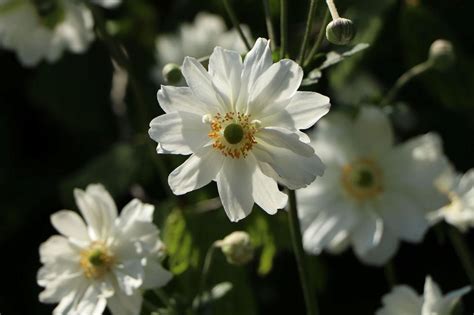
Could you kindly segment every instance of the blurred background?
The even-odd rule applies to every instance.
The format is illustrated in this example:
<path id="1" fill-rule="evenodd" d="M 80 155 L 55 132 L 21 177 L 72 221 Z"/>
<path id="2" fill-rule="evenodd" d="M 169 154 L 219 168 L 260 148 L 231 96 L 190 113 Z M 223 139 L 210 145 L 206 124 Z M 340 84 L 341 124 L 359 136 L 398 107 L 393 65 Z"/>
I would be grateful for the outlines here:
<path id="1" fill-rule="evenodd" d="M 90 183 L 104 183 L 121 208 L 134 196 L 156 205 L 156 222 L 160 227 L 170 255 L 165 264 L 177 275 L 165 290 L 185 305 L 193 298 L 205 254 L 212 242 L 235 230 L 248 230 L 259 249 L 254 261 L 245 267 L 230 266 L 220 252 L 216 254 L 211 270 L 209 284 L 232 281 L 234 288 L 214 306 L 214 314 L 303 314 L 303 301 L 294 259 L 291 253 L 288 227 L 285 210 L 274 216 L 268 216 L 256 207 L 250 217 L 237 224 L 230 222 L 213 198 L 218 197 L 214 184 L 179 198 L 172 197 L 167 186 L 167 174 L 183 161 L 182 157 L 157 155 L 154 142 L 147 135 L 149 121 L 161 113 L 155 96 L 160 84 L 153 79 L 153 70 L 160 61 L 156 57 L 155 42 L 158 34 L 175 33 L 183 22 L 191 23 L 198 12 L 205 11 L 223 16 L 230 29 L 231 25 L 220 0 L 124 0 L 121 6 L 112 10 L 99 9 L 105 16 L 108 27 L 127 52 L 130 62 L 129 85 L 123 84 L 124 74 L 114 69 L 107 46 L 98 38 L 85 54 L 77 55 L 67 53 L 55 64 L 42 63 L 35 68 L 23 68 L 12 51 L 0 50 L 0 255 L 0 314 L 50 314 L 54 306 L 39 304 L 36 273 L 40 265 L 37 247 L 54 232 L 49 220 L 49 215 L 61 209 L 76 209 L 72 195 L 73 187 L 83 188 Z M 463 172 L 474 166 L 474 39 L 472 22 L 473 0 L 341 0 L 336 2 L 343 16 L 350 18 L 357 24 L 358 34 L 353 43 L 370 43 L 370 47 L 324 72 L 318 84 L 306 87 L 332 97 L 333 110 L 351 110 L 365 104 L 377 103 L 404 71 L 426 59 L 430 44 L 436 39 L 445 38 L 453 42 L 457 55 L 456 66 L 445 72 L 429 71 L 409 84 L 389 109 L 399 141 L 430 131 L 437 131 L 443 139 L 445 152 L 458 170 Z M 311 258 L 313 281 L 317 285 L 321 314 L 373 314 L 380 305 L 380 298 L 390 290 L 383 269 L 365 266 L 356 259 L 350 250 L 335 257 L 327 254 Z M 468 281 L 440 225 L 428 233 L 423 243 L 418 245 L 403 244 L 393 262 L 398 283 L 408 283 L 421 293 L 426 274 L 431 274 L 445 292 L 467 285 Z M 257 0 L 231 1 L 241 22 L 249 26 L 253 38 L 267 37 L 262 2 Z M 301 43 L 309 1 L 289 1 L 289 48 L 294 57 Z M 471 314 L 474 309 L 474 292 L 464 299 L 464 314 Z M 270 8 L 278 31 L 279 1 L 272 0 Z M 313 34 L 319 30 L 324 6 L 321 0 Z M 336 49 L 324 41 L 322 52 Z M 471 245 L 474 240 L 472 232 L 468 235 Z"/>

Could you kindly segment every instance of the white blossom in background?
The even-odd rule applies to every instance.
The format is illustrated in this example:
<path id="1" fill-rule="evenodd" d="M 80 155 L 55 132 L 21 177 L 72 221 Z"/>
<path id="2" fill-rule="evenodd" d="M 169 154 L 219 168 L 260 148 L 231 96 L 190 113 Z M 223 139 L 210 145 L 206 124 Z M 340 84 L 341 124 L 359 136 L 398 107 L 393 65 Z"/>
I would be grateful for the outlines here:
<path id="1" fill-rule="evenodd" d="M 109 9 L 114 8 L 120 5 L 122 1 L 123 0 L 91 0 L 92 3 L 96 4 Z"/>
<path id="2" fill-rule="evenodd" d="M 448 197 L 449 202 L 434 213 L 430 214 L 430 218 L 433 223 L 443 220 L 456 227 L 462 232 L 466 232 L 469 227 L 474 227 L 474 169 L 469 170 L 466 174 L 459 174 L 450 167 L 437 182 L 437 187 Z"/>
<path id="3" fill-rule="evenodd" d="M 446 295 L 443 295 L 438 285 L 428 276 L 425 281 L 424 292 L 421 296 L 409 286 L 401 285 L 394 287 L 393 290 L 382 298 L 383 307 L 376 312 L 376 315 L 450 315 L 453 309 L 463 295 L 467 294 L 472 289 L 468 286 L 451 292 Z"/>
<path id="4" fill-rule="evenodd" d="M 180 195 L 200 188 L 215 180 L 223 206 L 231 221 L 239 221 L 251 212 L 254 202 L 271 215 L 287 204 L 287 196 L 278 189 L 277 181 L 292 189 L 304 187 L 323 174 L 324 166 L 309 144 L 309 138 L 299 129 L 307 129 L 329 111 L 329 98 L 314 92 L 297 92 L 302 80 L 303 72 L 300 66 L 292 60 L 285 59 L 273 64 L 269 41 L 259 38 L 243 62 L 240 53 L 217 47 L 210 57 L 208 72 L 195 58 L 186 57 L 182 67 L 183 75 L 189 87 L 162 86 L 158 93 L 158 101 L 165 113 L 151 121 L 149 136 L 158 143 L 157 153 L 191 155 L 184 163 L 170 174 L 168 181 L 173 193 Z"/>
<path id="5" fill-rule="evenodd" d="M 83 3 L 69 0 L 49 0 L 45 1 L 33 0 L 3 0 L 0 4 L 0 47 L 15 51 L 21 63 L 25 66 L 34 66 L 44 59 L 50 62 L 57 61 L 66 49 L 76 53 L 83 53 L 94 38 L 93 27 L 93 19 L 91 13 Z"/>
<path id="6" fill-rule="evenodd" d="M 77 315 L 82 314 L 101 315 L 107 306 L 113 315 L 139 315 L 142 303 L 141 290 L 164 286 L 171 278 L 171 274 L 161 266 L 160 260 L 163 250 L 163 245 L 159 237 L 159 232 L 152 221 L 154 206 L 142 203 L 136 198 L 126 205 L 118 217 L 115 202 L 102 185 L 89 185 L 85 191 L 78 189 L 74 191 L 76 202 L 85 221 L 74 211 L 66 210 L 59 211 L 51 216 L 52 224 L 61 235 L 54 235 L 40 246 L 40 258 L 44 266 L 39 270 L 37 278 L 38 284 L 46 289 L 40 293 L 39 300 L 44 303 L 59 303 L 52 314 L 57 315 Z"/>
<path id="7" fill-rule="evenodd" d="M 186 56 L 198 58 L 209 56 L 212 52 L 214 47 L 218 46 L 244 53 L 247 51 L 244 43 L 235 29 L 228 30 L 223 18 L 217 15 L 204 12 L 200 12 L 196 16 L 193 24 L 185 23 L 181 25 L 177 34 L 167 34 L 158 36 L 156 40 L 156 58 L 158 63 L 153 72 L 153 76 L 158 83 L 162 82 L 162 68 L 169 63 L 181 65 Z M 241 25 L 248 38 L 250 34 L 249 28 L 245 25 Z"/>
<path id="8" fill-rule="evenodd" d="M 312 145 L 327 167 L 325 175 L 305 189 L 297 191 L 297 196 L 304 248 L 308 253 L 319 254 L 325 249 L 337 254 L 351 245 L 357 256 L 366 263 L 377 265 L 383 264 L 395 254 L 400 240 L 416 243 L 421 241 L 429 226 L 429 222 L 426 216 L 428 212 L 436 210 L 446 202 L 446 198 L 435 187 L 434 182 L 446 168 L 447 163 L 442 151 L 439 137 L 432 133 L 417 137 L 405 143 L 394 146 L 394 136 L 389 120 L 381 110 L 374 107 L 363 107 L 354 121 L 343 115 L 335 115 L 322 121 L 312 135 Z"/>

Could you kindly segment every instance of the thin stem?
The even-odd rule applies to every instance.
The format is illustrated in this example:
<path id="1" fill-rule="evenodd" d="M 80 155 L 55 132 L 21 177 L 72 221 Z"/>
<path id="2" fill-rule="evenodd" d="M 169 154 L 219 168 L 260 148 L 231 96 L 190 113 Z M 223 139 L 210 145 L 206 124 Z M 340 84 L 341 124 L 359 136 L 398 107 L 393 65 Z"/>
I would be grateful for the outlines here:
<path id="1" fill-rule="evenodd" d="M 297 264 L 301 284 L 305 302 L 307 315 L 318 315 L 316 296 L 314 295 L 309 282 L 308 268 L 306 264 L 305 255 L 302 243 L 302 238 L 298 214 L 296 198 L 294 190 L 289 190 L 289 218 L 291 238 Z"/>
<path id="2" fill-rule="evenodd" d="M 270 6 L 269 4 L 269 0 L 262 0 L 265 14 L 266 25 L 267 29 L 268 36 L 271 42 L 271 45 L 272 51 L 276 49 L 276 45 L 275 38 L 276 40 L 274 28 L 271 16 Z"/>
<path id="3" fill-rule="evenodd" d="M 317 39 L 315 43 L 312 47 L 309 53 L 307 58 L 305 60 L 304 66 L 306 66 L 309 64 L 320 48 L 325 37 L 326 30 L 325 32 L 325 30 L 328 23 L 329 22 L 330 14 L 328 9 L 327 8 L 324 17 Z"/>
<path id="4" fill-rule="evenodd" d="M 337 9 L 333 0 L 326 0 L 327 5 L 330 12 L 333 20 L 338 19 L 340 17 Z"/>
<path id="5" fill-rule="evenodd" d="M 281 59 L 285 58 L 287 51 L 288 27 L 288 19 L 287 21 L 288 15 L 288 9 L 287 0 L 280 0 L 280 59 Z"/>
<path id="6" fill-rule="evenodd" d="M 216 242 L 214 242 L 210 247 L 207 252 L 204 261 L 203 268 L 201 273 L 201 277 L 198 289 L 198 303 L 197 310 L 202 304 L 203 294 L 206 289 L 207 284 L 207 280 L 211 265 L 214 251 L 215 251 L 216 246 Z"/>
<path id="7" fill-rule="evenodd" d="M 307 46 L 312 27 L 313 19 L 314 16 L 316 11 L 318 0 L 311 0 L 307 18 L 305 31 L 302 42 L 298 59 L 298 64 L 303 65 L 304 63 L 304 59 Z"/>
<path id="8" fill-rule="evenodd" d="M 229 0 L 223 0 L 225 8 L 229 16 L 234 27 L 238 32 L 247 49 L 251 51 L 251 47 L 250 43 L 244 33 L 242 29 L 238 19 L 233 9 L 229 3 Z"/>
<path id="9" fill-rule="evenodd" d="M 468 247 L 464 238 L 458 230 L 454 227 L 448 225 L 448 235 L 454 248 L 457 255 L 464 269 L 466 274 L 470 280 L 472 285 L 474 285 L 474 269 L 473 260 Z"/>
<path id="10" fill-rule="evenodd" d="M 398 79 L 394 85 L 387 94 L 380 104 L 387 105 L 394 101 L 396 96 L 403 87 L 415 77 L 420 75 L 428 70 L 432 67 L 432 63 L 430 61 L 426 61 L 419 64 L 410 69 L 401 76 Z"/>
<path id="11" fill-rule="evenodd" d="M 385 264 L 384 268 L 384 272 L 387 282 L 387 283 L 390 288 L 394 287 L 397 283 L 397 280 L 395 268 L 394 264 L 392 260 L 391 260 Z"/>

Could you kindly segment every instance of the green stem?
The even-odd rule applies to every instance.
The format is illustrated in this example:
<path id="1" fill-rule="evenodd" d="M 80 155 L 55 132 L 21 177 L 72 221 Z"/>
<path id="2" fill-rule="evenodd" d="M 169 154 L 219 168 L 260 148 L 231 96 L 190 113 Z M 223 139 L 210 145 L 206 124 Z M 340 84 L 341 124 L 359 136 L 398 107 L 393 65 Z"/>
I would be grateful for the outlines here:
<path id="1" fill-rule="evenodd" d="M 295 190 L 289 190 L 289 218 L 291 238 L 296 260 L 305 302 L 307 315 L 318 315 L 316 297 L 311 288 L 309 281 L 310 277 L 308 272 L 309 270 L 306 263 L 304 250 L 302 243 L 302 238 L 298 214 Z"/>
<path id="2" fill-rule="evenodd" d="M 298 59 L 298 63 L 303 66 L 304 62 L 305 54 L 308 42 L 309 37 L 311 32 L 313 21 L 314 16 L 316 11 L 318 1 L 316 0 L 311 0 L 307 18 L 305 31 L 302 42 Z"/>
<path id="3" fill-rule="evenodd" d="M 426 61 L 415 66 L 410 69 L 401 76 L 398 79 L 394 85 L 387 94 L 380 104 L 384 105 L 388 105 L 393 102 L 395 98 L 401 89 L 409 82 L 414 78 L 422 74 L 428 70 L 432 67 L 432 62 Z"/>
<path id="4" fill-rule="evenodd" d="M 454 227 L 448 225 L 448 235 L 450 239 L 456 253 L 464 269 L 466 274 L 470 280 L 471 283 L 474 287 L 474 269 L 473 260 L 469 250 L 469 248 L 462 234 Z"/>
<path id="5" fill-rule="evenodd" d="M 337 9 L 335 5 L 334 0 L 326 0 L 327 5 L 330 12 L 333 20 L 335 20 L 339 18 L 340 17 Z"/>
<path id="6" fill-rule="evenodd" d="M 288 9 L 287 0 L 280 0 L 280 59 L 281 59 L 285 58 L 287 51 L 288 27 L 288 19 L 287 21 L 288 15 Z"/>
<path id="7" fill-rule="evenodd" d="M 385 264 L 384 268 L 384 272 L 389 288 L 393 288 L 397 283 L 397 280 L 395 268 L 394 264 L 392 260 L 391 260 Z"/>
<path id="8" fill-rule="evenodd" d="M 320 48 L 325 37 L 326 29 L 328 22 L 329 22 L 330 14 L 328 9 L 327 8 L 324 17 L 317 39 L 315 43 L 312 47 L 308 55 L 305 59 L 304 66 L 310 65 L 309 64 Z"/>
<path id="9" fill-rule="evenodd" d="M 229 0 L 223 0 L 224 5 L 234 27 L 238 32 L 247 49 L 250 50 L 252 48 L 249 42 L 242 29 L 238 19 L 233 9 L 229 3 Z"/>
<path id="10" fill-rule="evenodd" d="M 201 274 L 201 277 L 198 289 L 198 303 L 197 310 L 199 310 L 199 308 L 202 304 L 202 300 L 204 291 L 206 290 L 207 284 L 207 280 L 211 265 L 214 251 L 216 247 L 216 242 L 211 245 L 211 246 L 208 250 L 205 257 L 203 267 Z"/>
<path id="11" fill-rule="evenodd" d="M 265 14 L 265 18 L 268 36 L 271 42 L 271 45 L 272 51 L 276 49 L 276 45 L 275 38 L 276 40 L 274 28 L 272 20 L 269 2 L 269 0 L 262 0 Z"/>

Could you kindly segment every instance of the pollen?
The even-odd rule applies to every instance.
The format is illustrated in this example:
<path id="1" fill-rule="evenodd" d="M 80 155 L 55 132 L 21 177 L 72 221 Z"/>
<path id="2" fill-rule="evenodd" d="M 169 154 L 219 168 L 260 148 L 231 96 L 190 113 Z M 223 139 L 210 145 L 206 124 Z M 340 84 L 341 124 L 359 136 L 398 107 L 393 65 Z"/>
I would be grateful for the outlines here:
<path id="1" fill-rule="evenodd" d="M 250 115 L 246 115 L 238 112 L 229 112 L 224 115 L 219 113 L 210 119 L 206 116 L 207 120 L 203 118 L 203 122 L 209 121 L 210 127 L 211 129 L 208 135 L 213 141 L 213 147 L 217 150 L 221 152 L 224 156 L 237 159 L 246 157 L 256 143 L 255 134 L 258 130 L 261 124 L 259 121 L 254 120 L 250 120 Z"/>
<path id="2" fill-rule="evenodd" d="M 80 261 L 80 265 L 83 270 L 86 277 L 90 279 L 98 279 L 102 278 L 105 274 L 109 272 L 115 263 L 115 258 L 103 242 L 93 242 L 88 248 L 83 250 L 80 254 L 81 258 Z"/>
<path id="3" fill-rule="evenodd" d="M 374 198 L 378 195 L 383 192 L 383 175 L 380 168 L 372 159 L 359 159 L 344 166 L 342 172 L 342 184 L 347 194 L 358 201 L 363 201 Z"/>

